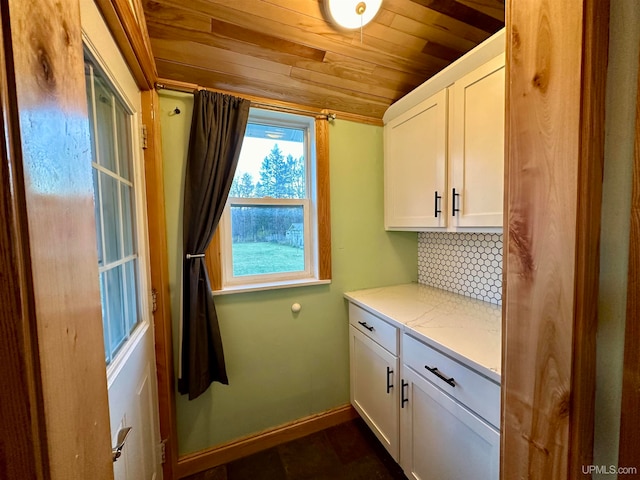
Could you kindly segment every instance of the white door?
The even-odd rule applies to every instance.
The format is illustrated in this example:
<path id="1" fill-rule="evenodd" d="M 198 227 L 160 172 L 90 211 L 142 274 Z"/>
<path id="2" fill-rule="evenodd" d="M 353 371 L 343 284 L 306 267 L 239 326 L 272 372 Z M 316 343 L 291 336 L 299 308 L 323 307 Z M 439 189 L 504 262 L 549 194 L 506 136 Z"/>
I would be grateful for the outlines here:
<path id="1" fill-rule="evenodd" d="M 452 89 L 453 95 L 451 114 L 450 145 L 451 183 L 451 201 L 454 225 L 462 227 L 502 227 L 503 220 L 505 84 L 505 55 L 501 54 L 455 82 Z"/>
<path id="2" fill-rule="evenodd" d="M 351 403 L 395 460 L 399 458 L 398 384 L 398 358 L 350 325 L 350 361 Z"/>
<path id="3" fill-rule="evenodd" d="M 446 156 L 447 122 L 447 90 L 444 89 L 388 123 L 384 126 L 385 210 L 385 227 L 390 230 L 397 229 L 419 229 L 433 227 L 447 227 Z"/>
<path id="4" fill-rule="evenodd" d="M 107 372 L 112 443 L 116 444 L 119 430 L 131 427 L 120 457 L 114 464 L 115 480 L 149 480 L 162 478 L 156 378 L 153 327 L 151 320 L 151 306 L 144 178 L 140 137 L 141 94 L 92 0 L 80 0 L 85 54 L 85 73 L 92 145 L 92 159 L 95 196 L 96 226 L 102 305 L 105 357 Z"/>
<path id="5" fill-rule="evenodd" d="M 408 401 L 401 411 L 401 465 L 406 475 L 412 480 L 459 480 L 463 479 L 486 480 L 499 480 L 499 463 L 500 435 L 498 431 L 408 367 L 403 364 L 402 373 L 403 380 L 408 383 L 407 397 Z"/>

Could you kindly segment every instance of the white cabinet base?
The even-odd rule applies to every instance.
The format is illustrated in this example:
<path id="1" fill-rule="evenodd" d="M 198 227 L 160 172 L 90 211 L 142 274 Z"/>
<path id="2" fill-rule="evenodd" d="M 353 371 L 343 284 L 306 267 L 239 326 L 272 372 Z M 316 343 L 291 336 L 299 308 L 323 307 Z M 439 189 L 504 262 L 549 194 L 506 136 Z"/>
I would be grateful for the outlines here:
<path id="1" fill-rule="evenodd" d="M 499 461 L 500 441 L 499 432 L 409 368 L 403 367 L 403 380 L 409 384 L 405 394 L 408 401 L 401 410 L 401 465 L 409 479 L 424 480 L 459 480 L 463 479 L 486 480 L 499 480 Z"/>
<path id="2" fill-rule="evenodd" d="M 399 372 L 399 359 L 359 331 L 350 324 L 350 345 L 351 403 L 394 459 L 399 461 L 399 446 L 398 391 L 400 383 Z"/>

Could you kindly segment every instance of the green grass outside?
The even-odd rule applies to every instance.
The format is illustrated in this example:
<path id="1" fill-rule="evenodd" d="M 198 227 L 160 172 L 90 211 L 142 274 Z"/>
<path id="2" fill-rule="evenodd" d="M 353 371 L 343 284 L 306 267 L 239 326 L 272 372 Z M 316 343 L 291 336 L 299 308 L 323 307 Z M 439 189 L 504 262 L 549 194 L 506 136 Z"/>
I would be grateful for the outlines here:
<path id="1" fill-rule="evenodd" d="M 304 270 L 304 253 L 303 249 L 274 243 L 260 242 L 253 243 L 233 243 L 232 247 L 233 259 L 233 272 L 234 276 L 300 271 Z"/>

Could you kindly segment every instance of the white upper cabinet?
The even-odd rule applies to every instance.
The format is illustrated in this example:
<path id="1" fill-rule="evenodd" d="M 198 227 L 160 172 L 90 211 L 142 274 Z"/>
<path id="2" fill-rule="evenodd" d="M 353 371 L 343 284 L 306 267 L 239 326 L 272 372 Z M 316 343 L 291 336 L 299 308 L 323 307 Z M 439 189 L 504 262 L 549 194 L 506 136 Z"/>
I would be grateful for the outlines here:
<path id="1" fill-rule="evenodd" d="M 451 198 L 453 225 L 463 227 L 501 227 L 503 219 L 505 78 L 505 55 L 501 54 L 454 83 L 452 88 L 450 144 Z"/>
<path id="2" fill-rule="evenodd" d="M 408 231 L 441 230 L 494 231 L 502 228 L 504 159 L 504 94 L 505 36 L 502 30 L 391 106 L 384 115 L 384 131 L 385 229 Z"/>
<path id="3" fill-rule="evenodd" d="M 409 229 L 427 227 L 446 227 L 446 153 L 447 131 L 447 90 L 442 90 L 393 120 L 386 125 L 384 133 L 385 153 L 385 229 Z"/>

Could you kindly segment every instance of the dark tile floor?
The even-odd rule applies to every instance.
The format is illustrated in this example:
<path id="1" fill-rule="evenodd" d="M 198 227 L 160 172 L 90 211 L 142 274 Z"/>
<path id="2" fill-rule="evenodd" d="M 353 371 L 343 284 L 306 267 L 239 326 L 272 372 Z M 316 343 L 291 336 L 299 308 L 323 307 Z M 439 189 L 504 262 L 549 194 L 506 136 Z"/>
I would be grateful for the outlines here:
<path id="1" fill-rule="evenodd" d="M 357 419 L 278 446 L 189 477 L 184 480 L 301 480 L 305 479 L 320 480 L 406 480 L 405 475 L 361 419 Z"/>

